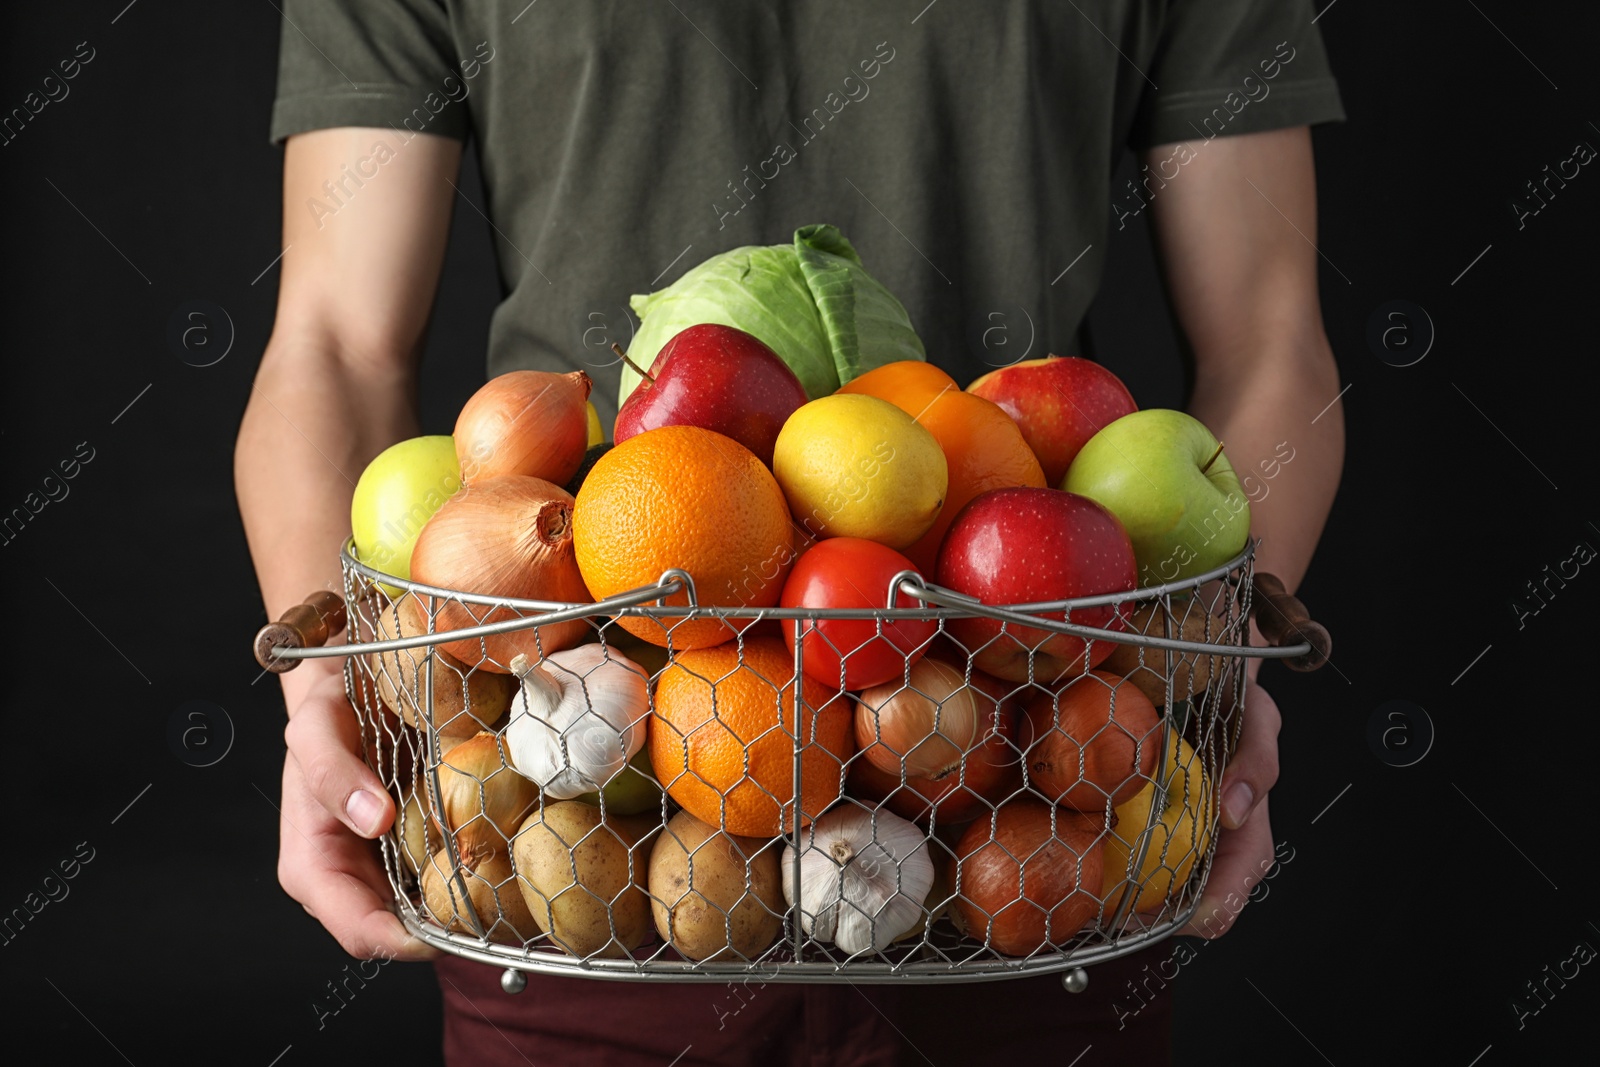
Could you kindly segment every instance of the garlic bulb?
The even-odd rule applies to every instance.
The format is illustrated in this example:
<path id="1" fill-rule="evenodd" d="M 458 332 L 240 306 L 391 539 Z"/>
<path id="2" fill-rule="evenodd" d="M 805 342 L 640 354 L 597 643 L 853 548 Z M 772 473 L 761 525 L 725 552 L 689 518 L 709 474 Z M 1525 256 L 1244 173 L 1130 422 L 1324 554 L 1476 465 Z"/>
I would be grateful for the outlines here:
<path id="1" fill-rule="evenodd" d="M 613 650 L 598 644 L 588 644 L 548 655 L 535 666 L 520 654 L 509 666 L 522 679 L 504 733 L 507 754 L 516 771 L 538 784 L 547 797 L 569 800 L 602 788 L 644 744 L 649 705 L 646 675 L 642 669 Z"/>
<path id="2" fill-rule="evenodd" d="M 795 857 L 793 844 L 786 848 L 782 863 L 783 893 L 787 904 L 799 905 L 801 929 L 820 941 L 832 941 L 844 952 L 881 951 L 918 922 L 934 879 L 934 866 L 922 829 L 886 810 L 868 811 L 846 804 L 823 815 L 804 832 L 800 863 L 799 900 L 795 891 Z"/>

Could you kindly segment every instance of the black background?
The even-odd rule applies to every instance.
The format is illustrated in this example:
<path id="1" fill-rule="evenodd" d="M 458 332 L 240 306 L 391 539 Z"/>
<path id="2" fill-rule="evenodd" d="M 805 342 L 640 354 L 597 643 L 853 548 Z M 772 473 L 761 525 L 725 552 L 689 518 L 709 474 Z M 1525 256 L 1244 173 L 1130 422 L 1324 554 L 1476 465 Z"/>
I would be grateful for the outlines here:
<path id="1" fill-rule="evenodd" d="M 1582 941 L 1597 947 L 1592 638 L 1583 621 L 1600 585 L 1591 564 L 1520 628 L 1511 602 L 1582 540 L 1600 548 L 1593 462 L 1594 238 L 1600 231 L 1600 172 L 1590 165 L 1520 230 L 1508 201 L 1581 140 L 1600 146 L 1591 14 L 1491 0 L 1400 5 L 1340 0 L 1320 19 L 1351 121 L 1317 131 L 1325 319 L 1341 368 L 1349 443 L 1343 487 L 1302 596 L 1336 636 L 1335 669 L 1299 676 L 1270 665 L 1261 676 L 1284 709 L 1282 780 L 1272 797 L 1275 838 L 1294 850 L 1231 936 L 1200 948 L 1178 976 L 1178 1063 L 1532 1063 L 1573 1048 L 1600 995 L 1600 969 L 1588 966 L 1519 1027 L 1511 1001 Z M 391 965 L 320 1031 L 311 1005 L 348 959 L 277 885 L 274 870 L 283 711 L 274 682 L 257 679 L 247 640 L 263 618 L 231 490 L 232 442 L 274 311 L 281 155 L 264 138 L 274 79 L 278 14 L 270 3 L 104 2 L 10 7 L 0 105 L 9 111 L 84 39 L 97 56 L 0 156 L 5 196 L 5 381 L 0 509 L 9 512 L 84 441 L 95 451 L 69 488 L 0 551 L 9 616 L 3 762 L 8 861 L 0 865 L 0 911 L 9 912 L 84 841 L 95 857 L 0 954 L 10 1032 L 45 1041 L 59 1062 L 206 1062 L 309 1063 L 437 1061 L 437 991 L 430 968 Z M 473 212 L 457 212 L 424 371 L 424 432 L 448 432 L 453 413 L 481 380 L 487 318 L 498 296 L 485 225 Z M 1115 235 L 1111 269 L 1093 316 L 1101 356 L 1149 407 L 1182 402 L 1182 377 L 1143 227 Z M 1424 307 L 1438 336 L 1420 364 L 1395 368 L 1368 347 L 1368 318 L 1395 298 Z M 1437 734 L 1420 764 L 1392 768 L 1368 744 L 1369 717 L 1391 699 L 1425 707 Z M 235 333 L 228 356 L 210 367 L 187 366 L 166 339 L 173 312 L 195 298 L 223 307 Z M 209 768 L 185 765 L 167 740 L 171 717 L 196 699 L 223 710 L 235 734 L 225 757 Z M 480 201 L 470 160 L 461 188 Z M 1117 1062 L 1109 1044 L 1082 1062 Z"/>

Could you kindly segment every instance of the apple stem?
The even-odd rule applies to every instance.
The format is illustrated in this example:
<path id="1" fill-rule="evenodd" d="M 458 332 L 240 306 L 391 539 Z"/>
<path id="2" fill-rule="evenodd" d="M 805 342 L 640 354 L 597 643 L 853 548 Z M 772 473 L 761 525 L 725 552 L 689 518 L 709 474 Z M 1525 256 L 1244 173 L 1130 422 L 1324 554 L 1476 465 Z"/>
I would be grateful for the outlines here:
<path id="1" fill-rule="evenodd" d="M 653 385 L 655 381 L 652 375 L 631 360 L 620 344 L 613 342 L 610 347 L 626 364 L 644 379 L 648 381 Z"/>
<path id="2" fill-rule="evenodd" d="M 1220 440 L 1218 446 L 1211 456 L 1201 468 L 1202 475 L 1207 472 L 1217 459 L 1223 452 L 1224 445 Z"/>

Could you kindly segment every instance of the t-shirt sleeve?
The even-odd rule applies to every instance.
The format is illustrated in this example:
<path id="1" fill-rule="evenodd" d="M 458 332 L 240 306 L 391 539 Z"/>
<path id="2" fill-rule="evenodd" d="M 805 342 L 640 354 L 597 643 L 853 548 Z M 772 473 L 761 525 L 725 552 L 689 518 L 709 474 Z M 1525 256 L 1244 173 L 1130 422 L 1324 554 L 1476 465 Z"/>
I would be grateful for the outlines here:
<path id="1" fill-rule="evenodd" d="M 470 129 L 466 107 L 439 105 L 461 80 L 447 13 L 441 0 L 282 0 L 279 72 L 270 128 L 275 144 L 294 134 L 320 128 L 355 126 L 402 128 L 410 117 L 413 131 L 423 122 L 427 131 L 465 140 Z"/>
<path id="2" fill-rule="evenodd" d="M 1171 0 L 1147 74 L 1149 83 L 1134 118 L 1128 142 L 1134 150 L 1201 137 L 1247 133 L 1344 119 L 1343 107 L 1309 0 Z"/>

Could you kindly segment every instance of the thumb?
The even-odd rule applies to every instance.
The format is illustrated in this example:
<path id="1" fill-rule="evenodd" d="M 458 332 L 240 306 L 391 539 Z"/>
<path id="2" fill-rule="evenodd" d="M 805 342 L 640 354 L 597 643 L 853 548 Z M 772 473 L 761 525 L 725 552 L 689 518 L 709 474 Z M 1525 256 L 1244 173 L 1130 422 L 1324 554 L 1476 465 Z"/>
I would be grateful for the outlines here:
<path id="1" fill-rule="evenodd" d="M 1277 782 L 1279 771 L 1278 735 L 1281 727 L 1281 715 L 1275 702 L 1267 691 L 1252 681 L 1247 681 L 1243 706 L 1233 712 L 1244 716 L 1238 745 L 1225 770 L 1220 791 L 1223 825 L 1230 830 L 1240 828 Z"/>
<path id="2" fill-rule="evenodd" d="M 376 838 L 390 827 L 395 816 L 393 800 L 374 772 L 360 759 L 360 732 L 354 711 L 344 698 L 331 699 L 315 694 L 307 697 L 285 728 L 285 738 L 290 755 L 297 764 L 309 792 L 333 816 L 363 838 Z"/>

